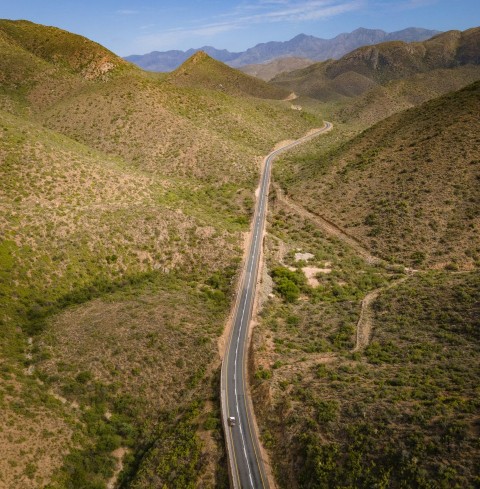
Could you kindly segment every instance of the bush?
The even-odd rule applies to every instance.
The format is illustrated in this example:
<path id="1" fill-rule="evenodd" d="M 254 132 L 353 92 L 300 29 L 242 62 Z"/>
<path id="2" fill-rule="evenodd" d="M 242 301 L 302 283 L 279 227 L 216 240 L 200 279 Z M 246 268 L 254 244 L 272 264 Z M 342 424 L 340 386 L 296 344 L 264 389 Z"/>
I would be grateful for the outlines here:
<path id="1" fill-rule="evenodd" d="M 301 290 L 306 288 L 306 280 L 304 274 L 300 271 L 292 271 L 284 267 L 277 267 L 272 270 L 272 276 L 274 280 L 276 292 L 287 302 L 295 302 L 299 297 Z"/>
<path id="2" fill-rule="evenodd" d="M 266 380 L 271 378 L 272 376 L 272 374 L 270 370 L 267 370 L 262 367 L 260 367 L 255 374 L 255 378 L 259 380 Z"/>

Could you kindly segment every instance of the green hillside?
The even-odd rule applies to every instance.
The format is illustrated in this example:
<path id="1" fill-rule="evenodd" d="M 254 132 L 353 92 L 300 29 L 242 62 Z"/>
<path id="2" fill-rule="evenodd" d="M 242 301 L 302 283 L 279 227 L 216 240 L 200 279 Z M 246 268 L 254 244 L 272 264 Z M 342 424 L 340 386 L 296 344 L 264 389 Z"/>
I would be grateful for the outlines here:
<path id="1" fill-rule="evenodd" d="M 480 81 L 460 91 L 452 93 L 386 119 L 334 150 L 317 157 L 311 149 L 296 162 L 295 156 L 285 158 L 276 168 L 275 173 L 291 195 L 311 210 L 326 217 L 336 223 L 374 252 L 386 259 L 415 266 L 426 266 L 471 268 L 478 260 L 478 140 L 479 122 L 476 116 L 480 99 Z"/>
<path id="2" fill-rule="evenodd" d="M 11 486 L 36 487 L 37 482 L 59 481 L 51 487 L 66 487 L 73 479 L 86 488 L 105 479 L 114 465 L 110 453 L 122 444 L 134 452 L 142 438 L 156 436 L 148 432 L 157 421 L 158 410 L 188 409 L 189 403 L 213 395 L 206 387 L 190 387 L 192 368 L 205 370 L 216 353 L 216 339 L 221 331 L 228 305 L 228 284 L 219 285 L 235 272 L 239 256 L 237 231 L 242 229 L 231 209 L 223 213 L 217 204 L 215 216 L 200 205 L 190 212 L 188 206 L 169 208 L 168 185 L 124 163 L 22 119 L 1 112 L 0 117 L 1 178 L 0 295 L 1 322 L 2 408 L 3 416 L 1 441 L 8 454 L 0 464 L 1 475 Z M 103 416 L 106 410 L 117 416 L 117 425 L 108 423 Z M 222 277 L 215 287 L 208 285 L 209 277 L 218 274 Z M 79 462 L 93 456 L 89 469 L 81 469 Z M 164 369 L 175 369 L 166 379 Z M 30 479 L 26 472 L 28 466 L 35 477 Z M 181 315 L 173 312 L 182 303 Z M 119 426 L 131 426 L 127 434 Z M 55 434 L 54 452 L 50 439 Z M 87 416 L 93 406 L 96 414 Z M 159 384 L 166 390 L 160 395 Z"/>
<path id="3" fill-rule="evenodd" d="M 332 104 L 331 110 L 338 121 L 366 128 L 384 118 L 401 111 L 413 107 L 449 92 L 459 90 L 480 78 L 480 67 L 476 65 L 466 65 L 451 69 L 438 69 L 423 73 L 417 74 L 411 77 L 399 80 L 394 80 L 384 85 L 379 85 L 355 98 L 345 99 L 338 104 Z"/>
<path id="4" fill-rule="evenodd" d="M 108 82 L 85 87 L 38 114 L 38 119 L 51 128 L 106 152 L 119 155 L 149 171 L 180 177 L 187 175 L 206 180 L 213 179 L 217 182 L 256 178 L 257 174 L 255 158 L 264 153 L 277 141 L 283 139 L 292 131 L 297 134 L 303 134 L 313 123 L 322 124 L 319 120 L 308 116 L 295 114 L 286 103 L 266 101 L 260 99 L 235 97 L 212 90 L 176 87 L 170 83 L 152 80 L 142 75 L 127 75 Z"/>
<path id="5" fill-rule="evenodd" d="M 205 89 L 206 88 L 237 96 L 249 96 L 267 99 L 285 99 L 290 93 L 289 91 L 275 87 L 257 78 L 243 73 L 215 60 L 202 51 L 199 51 L 168 76 L 168 80 L 177 86 L 199 88 Z"/>
<path id="6" fill-rule="evenodd" d="M 154 470 L 157 482 L 207 487 L 226 482 L 217 401 L 218 344 L 231 305 L 262 156 L 279 140 L 294 137 L 322 124 L 319 118 L 291 110 L 288 102 L 228 94 L 209 86 L 180 87 L 158 75 L 142 72 L 93 42 L 58 29 L 21 21 L 0 21 L 0 204 L 3 211 L 0 218 L 1 402 L 2 411 L 0 475 L 8 487 L 100 488 L 115 477 L 134 487 L 151 487 L 150 475 Z M 282 93 L 260 83 L 259 96 Z M 234 70 L 219 67 L 231 77 Z M 125 468 L 119 476 L 119 462 Z"/>
<path id="7" fill-rule="evenodd" d="M 255 331 L 254 396 L 265 445 L 269 448 L 280 488 L 327 487 L 351 487 L 369 489 L 373 487 L 437 489 L 448 487 L 475 488 L 478 481 L 480 456 L 478 448 L 478 403 L 477 380 L 479 373 L 478 322 L 479 276 L 477 272 L 457 274 L 439 272 L 414 276 L 396 287 L 381 290 L 379 297 L 373 304 L 371 342 L 363 349 L 352 353 L 359 304 L 345 298 L 332 299 L 313 304 L 310 295 L 295 304 L 287 304 L 272 300 L 263 315 L 261 324 Z"/>
<path id="8" fill-rule="evenodd" d="M 192 86 L 185 86 L 173 76 L 169 79 L 143 72 L 86 39 L 55 29 L 29 23 L 5 21 L 1 30 L 9 40 L 0 46 L 6 54 L 0 61 L 6 84 L 0 99 L 5 110 L 19 114 L 30 113 L 42 124 L 102 151 L 118 155 L 150 171 L 181 176 L 187 174 L 206 179 L 223 173 L 225 179 L 256 178 L 255 157 L 264 153 L 279 140 L 303 133 L 314 124 L 320 125 L 322 121 L 291 110 L 289 103 L 262 99 L 287 97 L 288 93 L 226 66 L 204 55 L 196 55 L 174 74 L 187 73 Z M 104 62 L 112 69 L 94 78 L 86 75 Z M 217 166 L 229 162 L 228 173 Z M 35 39 L 50 39 L 43 44 Z M 218 90 L 219 82 L 226 90 Z"/>
<path id="9" fill-rule="evenodd" d="M 0 31 L 3 42 L 24 50 L 37 58 L 53 65 L 57 68 L 63 68 L 73 73 L 79 74 L 86 79 L 96 79 L 103 78 L 131 65 L 102 46 L 81 36 L 53 27 L 42 26 L 28 21 L 18 21 L 0 20 Z M 19 67 L 22 68 L 22 63 L 18 63 Z"/>

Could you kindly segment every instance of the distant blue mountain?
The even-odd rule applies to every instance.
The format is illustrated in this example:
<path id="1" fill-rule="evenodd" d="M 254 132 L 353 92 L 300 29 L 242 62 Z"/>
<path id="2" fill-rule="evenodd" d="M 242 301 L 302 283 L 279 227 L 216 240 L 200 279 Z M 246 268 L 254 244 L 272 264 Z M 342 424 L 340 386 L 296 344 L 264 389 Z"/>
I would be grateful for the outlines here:
<path id="1" fill-rule="evenodd" d="M 125 59 L 146 70 L 167 72 L 175 69 L 195 53 L 199 51 L 204 51 L 212 57 L 231 66 L 236 67 L 267 62 L 277 58 L 286 57 L 299 57 L 306 58 L 316 61 L 321 61 L 332 58 L 337 59 L 359 47 L 389 41 L 398 40 L 407 42 L 422 41 L 440 33 L 440 31 L 417 28 L 410 28 L 390 33 L 377 29 L 371 29 L 359 28 L 352 32 L 340 34 L 332 39 L 324 39 L 309 35 L 301 34 L 288 41 L 282 42 L 270 42 L 259 44 L 242 52 L 237 53 L 226 50 L 219 50 L 210 46 L 206 46 L 196 49 L 190 49 L 186 51 L 174 50 L 162 52 L 156 51 L 143 55 L 129 55 Z"/>

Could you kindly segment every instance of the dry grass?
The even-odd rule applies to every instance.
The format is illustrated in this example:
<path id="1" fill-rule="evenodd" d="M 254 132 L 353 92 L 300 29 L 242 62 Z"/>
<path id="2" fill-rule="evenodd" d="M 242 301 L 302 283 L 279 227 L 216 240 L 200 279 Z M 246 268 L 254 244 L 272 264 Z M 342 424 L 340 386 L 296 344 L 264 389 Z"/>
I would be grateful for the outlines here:
<path id="1" fill-rule="evenodd" d="M 154 418 L 156 412 L 174 409 L 178 404 L 189 402 L 189 397 L 196 394 L 194 388 L 189 394 L 187 385 L 198 369 L 205 368 L 210 362 L 219 364 L 219 357 L 215 358 L 216 337 L 222 328 L 222 318 L 214 318 L 203 308 L 208 307 L 208 301 L 204 301 L 202 294 L 195 290 L 159 290 L 159 294 L 143 296 L 137 299 L 108 302 L 98 300 L 61 314 L 42 337 L 39 351 L 50 359 L 39 363 L 38 368 L 49 376 L 60 391 L 74 381 L 79 372 L 87 371 L 91 373 L 94 380 L 106 385 L 115 385 L 121 395 L 136 397 L 144 412 L 141 417 Z"/>

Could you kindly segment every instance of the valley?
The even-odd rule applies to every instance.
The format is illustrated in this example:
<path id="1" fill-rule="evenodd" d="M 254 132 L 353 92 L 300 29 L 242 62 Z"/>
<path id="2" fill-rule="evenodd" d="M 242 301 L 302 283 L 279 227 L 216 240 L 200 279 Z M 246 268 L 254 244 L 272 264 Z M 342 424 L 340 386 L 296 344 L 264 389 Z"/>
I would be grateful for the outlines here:
<path id="1" fill-rule="evenodd" d="M 0 20 L 0 405 L 3 413 L 0 429 L 0 488 L 228 488 L 231 476 L 225 444 L 230 433 L 221 414 L 221 367 L 232 314 L 242 293 L 250 232 L 257 234 L 256 264 L 250 271 L 254 329 L 243 331 L 246 363 L 239 366 L 251 397 L 271 487 L 418 488 L 475 487 L 479 482 L 478 365 L 480 229 L 479 192 L 480 28 L 446 32 L 425 41 L 377 43 L 274 77 L 270 84 L 233 68 L 199 51 L 170 73 L 145 72 L 94 42 L 69 32 L 25 21 Z M 255 193 L 266 154 L 323 126 L 327 119 L 334 129 L 277 155 L 272 168 L 272 182 Z M 265 213 L 266 223 L 262 241 L 263 218 L 256 228 L 252 221 Z"/>

